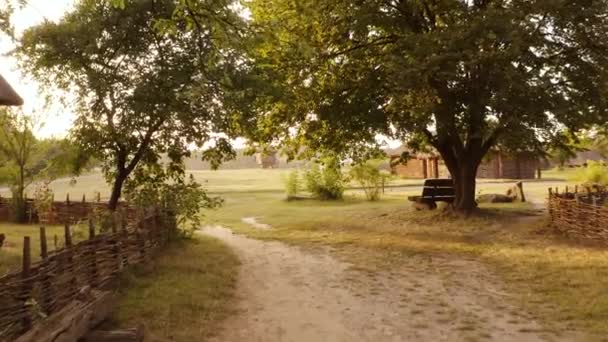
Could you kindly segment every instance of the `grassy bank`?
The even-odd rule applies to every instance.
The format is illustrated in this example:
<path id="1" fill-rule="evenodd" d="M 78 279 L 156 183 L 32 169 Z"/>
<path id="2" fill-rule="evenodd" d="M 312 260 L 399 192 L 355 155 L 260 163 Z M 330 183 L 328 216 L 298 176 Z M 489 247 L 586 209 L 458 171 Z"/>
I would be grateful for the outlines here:
<path id="1" fill-rule="evenodd" d="M 219 322 L 231 313 L 231 300 L 234 294 L 239 262 L 235 254 L 226 246 L 216 239 L 204 236 L 198 236 L 194 239 L 173 244 L 166 250 L 150 265 L 132 270 L 121 279 L 120 305 L 112 320 L 113 325 L 128 327 L 141 323 L 155 336 L 175 341 L 204 341 L 217 331 Z"/>

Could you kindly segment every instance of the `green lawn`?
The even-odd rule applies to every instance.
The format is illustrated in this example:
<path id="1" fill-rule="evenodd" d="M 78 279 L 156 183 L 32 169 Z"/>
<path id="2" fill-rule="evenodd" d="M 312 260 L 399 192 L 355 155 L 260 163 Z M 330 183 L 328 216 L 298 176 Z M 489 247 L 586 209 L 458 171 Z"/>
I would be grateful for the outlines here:
<path id="1" fill-rule="evenodd" d="M 224 225 L 251 236 L 262 239 L 274 239 L 307 246 L 331 245 L 338 255 L 356 264 L 379 263 L 375 266 L 389 267 L 411 253 L 442 254 L 451 253 L 475 258 L 488 264 L 500 274 L 515 295 L 512 301 L 528 310 L 549 327 L 560 330 L 577 329 L 602 334 L 608 333 L 608 292 L 608 250 L 573 242 L 552 234 L 547 228 L 545 217 L 532 204 L 482 205 L 480 214 L 468 219 L 455 218 L 436 212 L 415 212 L 406 199 L 407 195 L 420 193 L 420 186 L 391 188 L 380 202 L 367 202 L 360 191 L 348 190 L 344 201 L 326 202 L 309 200 L 286 202 L 283 193 L 274 187 L 255 186 L 255 191 L 239 191 L 235 188 L 222 194 L 226 201 L 224 208 L 206 213 L 209 223 Z M 552 171 L 550 179 L 524 182 L 525 194 L 538 204 L 543 203 L 549 187 L 563 187 L 568 184 L 561 173 Z M 482 181 L 477 188 L 479 193 L 504 192 L 513 182 Z M 274 226 L 273 230 L 257 230 L 242 222 L 242 217 L 256 217 L 259 221 Z"/>
<path id="2" fill-rule="evenodd" d="M 31 253 L 33 262 L 40 259 L 40 225 L 24 225 L 9 223 L 0 223 L 0 233 L 5 234 L 6 238 L 4 245 L 0 250 L 0 276 L 12 270 L 18 270 L 21 264 L 23 247 L 23 241 L 25 236 L 30 236 Z M 46 226 L 47 242 L 47 247 L 51 252 L 55 247 L 55 236 L 57 236 L 58 243 L 58 247 L 63 246 L 64 240 L 64 230 L 63 226 Z M 78 241 L 85 238 L 84 232 L 86 229 L 78 227 L 74 227 L 73 232 L 74 241 Z"/>
<path id="3" fill-rule="evenodd" d="M 281 181 L 290 170 L 279 169 L 271 170 L 251 169 L 192 172 L 199 181 L 205 181 L 209 191 L 227 200 L 221 209 L 205 212 L 207 222 L 227 226 L 256 238 L 273 239 L 309 246 L 332 246 L 338 255 L 358 265 L 374 263 L 374 267 L 389 267 L 411 253 L 450 254 L 472 256 L 490 265 L 498 272 L 516 295 L 512 301 L 530 310 L 549 325 L 565 329 L 573 328 L 608 334 L 608 292 L 608 253 L 604 249 L 589 247 L 564 240 L 545 231 L 546 227 L 534 206 L 528 204 L 484 205 L 481 214 L 467 220 L 445 216 L 438 212 L 414 212 L 406 198 L 421 191 L 422 180 L 397 180 L 394 187 L 388 187 L 382 201 L 367 202 L 361 190 L 348 189 L 344 201 L 326 202 L 310 200 L 286 202 Z M 238 263 L 230 250 L 215 240 L 200 237 L 194 241 L 175 246 L 161 256 L 151 269 L 134 271 L 127 278 L 121 308 L 115 318 L 119 325 L 127 326 L 138 321 L 144 322 L 156 335 L 179 341 L 200 340 L 211 334 L 216 323 L 231 312 L 230 305 Z M 20 242 L 24 235 L 31 235 L 37 249 L 38 228 L 33 226 L 0 225 L 0 232 L 8 233 L 8 241 L 14 245 L 0 251 L 0 273 L 10 264 L 19 266 Z M 95 191 L 101 191 L 104 198 L 109 193 L 100 175 L 93 174 L 79 178 L 73 186 L 66 180 L 58 180 L 52 185 L 58 199 L 69 192 L 73 198 L 79 198 L 83 192 L 92 197 Z M 548 187 L 565 187 L 571 170 L 545 172 L 545 179 L 524 181 L 526 196 L 538 204 L 545 200 Z M 508 180 L 479 180 L 477 193 L 503 193 L 515 182 Z M 245 217 L 256 217 L 259 221 L 274 226 L 272 230 L 255 230 L 241 221 Z M 62 232 L 60 227 L 49 228 L 49 238 Z"/>
<path id="4" fill-rule="evenodd" d="M 179 342 L 202 341 L 213 335 L 217 330 L 217 324 L 232 313 L 230 302 L 234 295 L 239 262 L 235 254 L 222 243 L 212 237 L 198 236 L 193 239 L 174 243 L 165 250 L 161 254 L 152 264 L 134 269 L 122 277 L 120 287 L 120 305 L 112 320 L 112 326 L 132 327 L 140 323 L 156 337 Z"/>

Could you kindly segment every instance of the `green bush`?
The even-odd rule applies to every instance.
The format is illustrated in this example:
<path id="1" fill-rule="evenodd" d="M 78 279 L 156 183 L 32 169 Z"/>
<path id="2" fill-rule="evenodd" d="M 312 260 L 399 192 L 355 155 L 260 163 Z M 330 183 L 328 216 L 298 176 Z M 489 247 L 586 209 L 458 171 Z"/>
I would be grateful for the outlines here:
<path id="1" fill-rule="evenodd" d="M 574 180 L 586 184 L 595 185 L 608 186 L 608 167 L 605 163 L 596 161 L 588 161 L 587 166 L 577 169 L 574 175 Z"/>
<path id="2" fill-rule="evenodd" d="M 382 161 L 373 160 L 367 162 L 355 165 L 352 167 L 349 173 L 352 179 L 360 185 L 363 189 L 367 199 L 371 201 L 376 201 L 380 199 L 384 185 L 386 184 L 389 178 L 388 174 L 382 172 L 379 168 L 379 166 Z"/>
<path id="3" fill-rule="evenodd" d="M 298 170 L 293 170 L 293 171 L 289 173 L 289 174 L 285 180 L 285 189 L 288 200 L 289 199 L 297 196 L 301 188 L 301 183 L 300 176 Z"/>
<path id="4" fill-rule="evenodd" d="M 307 190 L 315 197 L 322 200 L 335 200 L 343 198 L 344 188 L 344 177 L 341 171 L 340 162 L 337 157 L 328 157 L 321 160 L 321 164 L 315 164 L 304 173 L 304 178 Z"/>

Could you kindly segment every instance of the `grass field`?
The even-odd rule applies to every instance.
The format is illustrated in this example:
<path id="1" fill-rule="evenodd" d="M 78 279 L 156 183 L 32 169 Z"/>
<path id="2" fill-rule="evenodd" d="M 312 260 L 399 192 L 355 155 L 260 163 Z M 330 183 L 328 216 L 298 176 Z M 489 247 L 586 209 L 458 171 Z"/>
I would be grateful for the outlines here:
<path id="1" fill-rule="evenodd" d="M 344 200 L 336 202 L 302 201 L 287 202 L 277 183 L 265 181 L 268 187 L 258 184 L 245 191 L 239 191 L 239 181 L 231 179 L 233 187 L 221 193 L 226 201 L 224 208 L 206 213 L 209 223 L 224 225 L 256 238 L 277 240 L 308 246 L 332 246 L 337 254 L 360 266 L 372 262 L 387 267 L 412 254 L 454 254 L 471 256 L 492 266 L 502 277 L 516 295 L 512 300 L 528 310 L 552 329 L 564 330 L 575 329 L 601 334 L 608 334 L 608 327 L 605 323 L 608 316 L 608 250 L 568 241 L 547 231 L 544 215 L 536 208 L 544 202 L 548 187 L 566 187 L 569 175 L 553 171 L 545 173 L 548 179 L 524 182 L 525 194 L 537 204 L 482 205 L 481 215 L 465 220 L 446 216 L 433 212 L 414 212 L 405 197 L 420 192 L 420 187 L 415 185 L 389 189 L 380 202 L 367 202 L 358 190 L 348 190 Z M 499 181 L 482 181 L 477 188 L 480 193 L 504 192 L 512 183 Z M 245 217 L 255 217 L 258 221 L 272 225 L 273 230 L 255 230 L 241 220 Z"/>
<path id="2" fill-rule="evenodd" d="M 545 231 L 546 225 L 535 207 L 544 202 L 548 187 L 565 187 L 571 177 L 572 170 L 544 172 L 545 179 L 524 181 L 525 194 L 537 204 L 484 205 L 479 216 L 466 220 L 443 216 L 435 212 L 415 212 L 405 197 L 421 192 L 421 180 L 397 180 L 388 188 L 382 200 L 377 202 L 365 201 L 363 193 L 356 189 L 347 189 L 344 201 L 326 202 L 310 200 L 287 202 L 283 191 L 283 179 L 289 171 L 284 169 L 267 170 L 192 171 L 196 179 L 205 183 L 208 190 L 225 198 L 225 205 L 217 210 L 205 212 L 207 223 L 223 225 L 257 238 L 278 240 L 308 246 L 332 246 L 337 255 L 363 267 L 371 262 L 376 267 L 388 267 L 411 254 L 453 254 L 471 256 L 493 267 L 517 295 L 513 301 L 526 308 L 550 326 L 566 329 L 581 329 L 603 334 L 608 333 L 608 292 L 608 254 L 606 250 L 566 241 Z M 197 340 L 209 335 L 215 323 L 230 313 L 230 304 L 238 262 L 232 253 L 215 240 L 202 239 L 174 248 L 160 258 L 153 268 L 154 272 L 136 271 L 126 278 L 127 287 L 116 321 L 124 326 L 141 320 L 157 335 L 178 340 Z M 84 192 L 90 199 L 98 191 L 107 197 L 108 189 L 100 175 L 92 174 L 78 178 L 72 186 L 68 180 L 58 180 L 52 184 L 57 199 L 69 192 L 72 198 L 80 198 Z M 478 193 L 502 193 L 514 183 L 508 180 L 479 180 Z M 27 234 L 37 237 L 37 227 L 23 227 L 0 225 L 0 232 L 8 233 L 10 241 L 18 241 Z M 7 263 L 19 264 L 20 245 L 0 251 L 0 273 Z M 255 230 L 241 220 L 249 216 L 273 226 L 273 230 Z M 183 313 L 176 313 L 178 307 L 185 308 Z"/>
<path id="3" fill-rule="evenodd" d="M 177 342 L 202 341 L 213 335 L 217 328 L 217 324 L 232 312 L 229 304 L 234 294 L 239 261 L 229 248 L 215 239 L 198 235 L 195 239 L 175 243 L 166 250 L 150 265 L 132 270 L 122 277 L 120 287 L 120 307 L 112 319 L 111 325 L 128 327 L 142 324 L 156 337 Z"/>
<path id="4" fill-rule="evenodd" d="M 0 223 L 0 233 L 4 233 L 6 237 L 4 245 L 0 250 L 0 276 L 12 270 L 17 269 L 21 265 L 23 246 L 23 238 L 28 235 L 30 238 L 32 261 L 36 261 L 40 259 L 40 229 L 39 225 L 21 225 L 9 223 Z M 52 251 L 55 247 L 55 236 L 57 236 L 57 244 L 59 248 L 64 245 L 64 230 L 63 226 L 46 226 L 47 244 L 47 248 Z M 86 227 L 72 226 L 72 233 L 73 241 L 78 242 L 85 238 Z"/>

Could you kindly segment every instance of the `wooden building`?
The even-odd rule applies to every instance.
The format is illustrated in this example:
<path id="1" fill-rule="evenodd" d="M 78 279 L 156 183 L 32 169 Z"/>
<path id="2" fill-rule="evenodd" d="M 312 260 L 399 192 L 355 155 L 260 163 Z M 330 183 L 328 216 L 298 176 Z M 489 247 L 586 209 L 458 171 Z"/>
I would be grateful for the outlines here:
<path id="1" fill-rule="evenodd" d="M 540 160 L 531 154 L 522 153 L 515 156 L 507 155 L 497 151 L 489 153 L 479 167 L 477 174 L 477 178 L 485 178 L 528 179 L 536 178 L 537 172 L 540 166 Z M 433 178 L 449 178 L 450 174 L 442 159 L 438 154 L 432 153 L 419 153 L 405 162 L 400 161 L 402 155 L 393 153 L 390 157 L 391 173 L 402 178 L 424 179 Z"/>
<path id="2" fill-rule="evenodd" d="M 432 178 L 445 178 L 449 177 L 449 173 L 442 159 L 438 155 L 430 153 L 419 153 L 405 162 L 401 162 L 401 154 L 392 154 L 390 158 L 391 174 L 404 178 L 412 178 L 414 179 L 419 178 L 423 179 Z"/>
<path id="3" fill-rule="evenodd" d="M 478 169 L 477 178 L 508 179 L 532 179 L 536 178 L 537 172 L 541 165 L 540 164 L 539 158 L 530 153 L 506 154 L 499 151 L 490 151 Z"/>
<path id="4" fill-rule="evenodd" d="M 0 74 L 0 105 L 7 106 L 19 106 L 23 105 L 23 100 L 15 91 L 5 79 Z"/>

